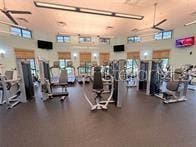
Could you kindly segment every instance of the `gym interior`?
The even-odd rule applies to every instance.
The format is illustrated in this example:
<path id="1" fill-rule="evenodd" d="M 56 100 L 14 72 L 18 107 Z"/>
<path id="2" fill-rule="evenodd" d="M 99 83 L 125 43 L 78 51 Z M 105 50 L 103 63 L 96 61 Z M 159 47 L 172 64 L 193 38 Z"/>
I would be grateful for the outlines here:
<path id="1" fill-rule="evenodd" d="M 109 147 L 196 147 L 196 44 L 196 0 L 190 0 L 77 0 L 0 0 L 0 132 L 0 147 L 7 147 Z"/>

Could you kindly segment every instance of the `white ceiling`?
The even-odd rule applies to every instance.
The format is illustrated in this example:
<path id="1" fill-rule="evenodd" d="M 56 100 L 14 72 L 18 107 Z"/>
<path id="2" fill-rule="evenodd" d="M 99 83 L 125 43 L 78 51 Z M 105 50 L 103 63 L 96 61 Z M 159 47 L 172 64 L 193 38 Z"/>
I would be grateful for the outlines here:
<path id="1" fill-rule="evenodd" d="M 95 9 L 112 11 L 117 12 L 135 14 L 144 16 L 144 20 L 134 20 L 104 16 L 95 15 L 64 11 L 39 8 L 34 6 L 33 0 L 5 0 L 7 9 L 24 10 L 32 11 L 32 15 L 12 15 L 16 18 L 22 17 L 26 18 L 29 22 L 29 24 L 22 21 L 17 20 L 21 25 L 26 26 L 33 30 L 43 31 L 56 34 L 59 32 L 64 32 L 68 34 L 81 34 L 98 35 L 109 36 L 124 35 L 128 36 L 134 34 L 131 30 L 135 28 L 140 29 L 152 26 L 153 18 L 153 5 L 155 0 L 41 0 L 39 1 L 76 6 Z M 196 11 L 196 0 L 158 0 L 157 13 L 157 22 L 163 19 L 167 19 L 169 20 L 160 26 L 167 29 L 172 29 L 183 25 L 188 22 L 196 19 L 196 15 L 192 16 L 191 17 L 191 13 Z M 10 21 L 1 13 L 0 16 L 0 20 L 6 21 Z M 60 21 L 66 22 L 66 26 L 62 26 L 56 23 Z M 4 7 L 3 6 L 2 0 L 0 0 L 0 8 Z M 107 26 L 112 26 L 112 29 L 106 29 Z"/>

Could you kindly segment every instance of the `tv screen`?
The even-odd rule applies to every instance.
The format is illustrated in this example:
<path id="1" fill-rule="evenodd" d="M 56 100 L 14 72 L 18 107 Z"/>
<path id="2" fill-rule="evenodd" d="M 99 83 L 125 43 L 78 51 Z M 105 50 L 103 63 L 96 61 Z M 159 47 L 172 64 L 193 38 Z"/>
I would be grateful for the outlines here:
<path id="1" fill-rule="evenodd" d="M 120 52 L 124 51 L 124 45 L 115 45 L 114 48 L 114 52 Z"/>
<path id="2" fill-rule="evenodd" d="M 179 48 L 187 47 L 191 46 L 195 44 L 195 37 L 193 36 L 191 37 L 189 37 L 181 39 L 176 40 L 176 47 Z"/>
<path id="3" fill-rule="evenodd" d="M 50 49 L 48 50 L 53 49 L 53 43 L 51 42 L 39 40 L 37 41 L 38 47 L 38 48 L 45 49 Z"/>

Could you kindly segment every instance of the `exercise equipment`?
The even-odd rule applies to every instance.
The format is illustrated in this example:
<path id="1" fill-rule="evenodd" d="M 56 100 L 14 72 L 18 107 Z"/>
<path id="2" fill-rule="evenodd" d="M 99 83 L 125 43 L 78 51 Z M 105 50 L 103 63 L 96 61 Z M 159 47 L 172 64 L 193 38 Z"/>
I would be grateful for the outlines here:
<path id="1" fill-rule="evenodd" d="M 6 70 L 5 75 L 0 75 L 0 82 L 1 96 L 0 103 L 1 105 L 6 104 L 8 109 L 10 109 L 14 107 L 15 106 L 20 103 L 20 96 L 21 92 L 20 87 L 21 79 L 18 78 L 16 72 L 16 70 L 12 71 L 7 71 Z"/>
<path id="2" fill-rule="evenodd" d="M 85 89 L 86 86 L 84 84 L 84 94 L 85 98 L 91 107 L 91 110 L 100 109 L 107 109 L 108 104 L 113 103 L 118 107 L 122 107 L 123 102 L 123 98 L 124 98 L 127 91 L 126 90 L 126 81 L 125 76 L 126 68 L 126 60 L 120 59 L 122 60 L 115 60 L 111 62 L 110 63 L 108 66 L 108 72 L 107 76 L 103 76 L 101 73 L 101 68 L 99 67 L 95 67 L 94 77 L 93 84 L 93 90 L 96 94 L 95 101 L 96 103 L 94 104 L 91 102 L 89 97 L 88 97 L 86 92 Z M 104 94 L 109 94 L 108 98 L 104 101 L 102 99 L 102 95 Z M 83 82 L 85 83 L 85 78 L 84 76 Z"/>
<path id="3" fill-rule="evenodd" d="M 14 70 L 6 71 L 4 75 L 0 75 L 0 87 L 2 96 L 0 100 L 1 105 L 2 104 L 6 104 L 8 108 L 12 108 L 18 104 L 27 102 L 27 100 L 30 100 L 34 98 L 34 90 L 31 72 L 30 63 L 18 59 L 17 62 L 17 70 Z"/>
<path id="4" fill-rule="evenodd" d="M 186 97 L 188 88 L 189 78 L 189 74 L 188 76 L 187 71 L 185 71 L 182 69 L 176 69 L 174 72 L 172 79 L 169 81 L 168 81 L 166 86 L 167 90 L 166 92 L 163 92 L 163 98 L 166 100 L 162 101 L 166 104 L 179 102 L 186 101 L 187 99 Z"/>
<path id="5" fill-rule="evenodd" d="M 95 99 L 95 104 L 92 103 L 87 95 L 85 91 L 86 91 L 85 88 L 86 87 L 85 84 L 85 77 L 83 78 L 84 86 L 83 84 L 84 95 L 85 99 L 86 99 L 90 106 L 92 111 L 98 109 L 98 110 L 102 109 L 106 110 L 108 108 L 108 104 L 114 101 L 112 101 L 113 91 L 113 78 L 111 75 L 110 80 L 105 80 L 103 81 L 101 72 L 101 68 L 99 67 L 95 67 L 94 72 L 93 88 L 93 92 L 97 94 L 96 95 L 94 99 Z M 108 85 L 112 87 L 110 93 L 109 97 L 104 101 L 102 100 L 103 98 L 102 96 L 104 93 L 108 93 L 108 91 L 104 91 L 104 86 L 108 86 Z"/>
<path id="6" fill-rule="evenodd" d="M 139 72 L 137 76 L 138 76 L 137 79 L 137 90 L 140 91 L 138 90 L 146 92 L 147 95 L 151 94 L 150 93 L 150 83 L 151 73 L 152 61 L 140 61 L 139 64 Z"/>
<path id="7" fill-rule="evenodd" d="M 192 68 L 189 72 L 190 78 L 189 87 L 188 88 L 189 90 L 196 91 L 196 66 L 192 66 Z"/>
<path id="8" fill-rule="evenodd" d="M 160 60 L 152 60 L 145 63 L 146 67 L 145 68 L 141 68 L 142 70 L 145 69 L 145 72 L 141 71 L 146 74 L 144 82 L 145 80 L 146 83 L 145 88 L 147 96 L 148 95 L 154 96 L 161 99 L 162 99 L 165 104 L 184 101 L 186 100 L 186 95 L 188 87 L 189 77 L 188 72 L 190 69 L 191 68 L 177 69 L 173 72 L 170 66 L 167 66 L 166 71 L 163 71 L 161 64 L 162 64 Z M 143 81 L 140 79 L 139 83 L 142 83 Z"/>
<path id="9" fill-rule="evenodd" d="M 98 66 L 97 61 L 93 61 L 91 64 L 91 73 L 90 71 L 91 75 L 90 74 L 91 81 L 93 81 L 94 73 L 95 66 L 96 68 Z"/>
<path id="10" fill-rule="evenodd" d="M 105 61 L 105 63 L 104 61 L 102 66 L 101 64 L 101 71 L 104 78 L 108 78 L 107 77 L 110 73 L 109 69 L 110 71 L 109 62 Z"/>
<path id="11" fill-rule="evenodd" d="M 66 69 L 68 78 L 68 82 L 67 80 L 68 84 L 75 84 L 76 79 L 75 72 L 75 67 L 73 66 L 73 62 L 71 61 L 67 61 L 67 65 L 65 69 Z"/>
<path id="12" fill-rule="evenodd" d="M 53 73 L 52 77 L 53 75 L 53 78 L 51 78 L 50 71 L 51 69 L 55 68 L 60 70 L 58 62 L 54 62 L 52 67 L 49 67 L 49 62 L 42 60 L 39 61 L 40 69 L 40 73 L 41 81 L 43 96 L 43 100 L 47 100 L 48 98 L 59 97 L 61 101 L 65 101 L 64 100 L 69 94 L 67 90 L 67 85 L 68 85 L 67 81 L 68 81 L 67 75 L 67 71 L 66 70 L 62 70 L 60 71 L 60 75 L 59 77 L 55 76 L 55 78 Z"/>
<path id="13" fill-rule="evenodd" d="M 79 67 L 77 69 L 78 73 L 77 80 L 79 84 L 83 84 L 83 79 L 85 79 L 85 84 L 88 83 L 90 83 L 91 77 L 91 68 L 88 62 L 85 62 L 81 63 Z"/>
<path id="14" fill-rule="evenodd" d="M 18 60 L 17 63 L 18 61 L 18 72 L 21 77 L 22 81 L 23 84 L 24 82 L 24 88 L 25 92 L 24 92 L 26 96 L 26 100 L 32 100 L 34 97 L 34 87 L 32 75 L 30 63 L 29 61 Z"/>
<path id="15" fill-rule="evenodd" d="M 132 63 L 131 61 L 131 66 L 128 62 L 127 60 L 126 73 L 127 88 L 129 88 L 136 87 L 137 85 L 137 81 L 138 67 L 138 63 L 139 61 L 135 59 L 131 59 Z"/>
<path id="16" fill-rule="evenodd" d="M 114 85 L 113 100 L 114 100 L 117 107 L 122 107 L 123 102 L 123 98 L 124 98 L 127 92 L 126 83 L 126 60 L 122 59 L 118 60 L 114 60 L 110 63 L 109 70 L 110 75 L 112 75 L 114 79 Z"/>
<path id="17" fill-rule="evenodd" d="M 172 76 L 172 70 L 170 65 L 167 65 L 166 70 L 163 70 L 160 65 L 162 64 L 159 62 L 153 62 L 151 76 L 150 91 L 150 95 L 155 96 L 158 98 L 162 99 L 162 100 L 166 99 L 163 97 L 163 92 L 166 91 L 167 91 L 166 86 L 168 82 L 168 80 L 169 82 Z"/>

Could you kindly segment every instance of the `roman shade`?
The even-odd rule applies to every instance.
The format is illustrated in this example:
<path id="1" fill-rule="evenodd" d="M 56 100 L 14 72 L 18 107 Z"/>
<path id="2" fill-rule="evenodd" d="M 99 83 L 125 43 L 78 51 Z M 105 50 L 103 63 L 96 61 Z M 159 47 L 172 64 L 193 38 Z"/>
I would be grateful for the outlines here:
<path id="1" fill-rule="evenodd" d="M 87 52 L 81 52 L 80 55 L 80 63 L 89 62 L 91 62 L 91 53 Z"/>
<path id="2" fill-rule="evenodd" d="M 166 50 L 154 50 L 153 53 L 153 59 L 158 59 L 169 58 L 170 54 L 170 50 L 168 49 L 164 49 Z"/>
<path id="3" fill-rule="evenodd" d="M 104 52 L 100 53 L 99 58 L 100 65 L 103 65 L 105 61 L 106 62 L 109 62 L 109 58 L 110 54 L 108 53 L 102 53 Z"/>
<path id="4" fill-rule="evenodd" d="M 61 59 L 71 59 L 71 53 L 69 52 L 58 52 L 58 58 Z"/>
<path id="5" fill-rule="evenodd" d="M 131 52 L 127 52 L 127 59 L 140 59 L 140 52 L 138 51 L 135 51 Z"/>
<path id="6" fill-rule="evenodd" d="M 14 49 L 15 53 L 17 59 L 34 59 L 35 58 L 35 54 L 33 50 L 21 49 L 16 48 Z"/>

